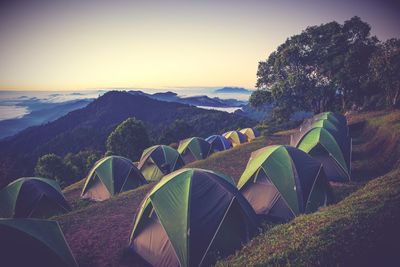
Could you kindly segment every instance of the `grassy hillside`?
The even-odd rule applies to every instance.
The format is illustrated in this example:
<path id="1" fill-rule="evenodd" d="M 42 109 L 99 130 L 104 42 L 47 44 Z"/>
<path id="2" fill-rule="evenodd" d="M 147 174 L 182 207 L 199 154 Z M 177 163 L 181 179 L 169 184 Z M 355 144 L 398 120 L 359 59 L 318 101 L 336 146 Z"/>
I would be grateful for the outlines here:
<path id="1" fill-rule="evenodd" d="M 235 254 L 216 264 L 225 266 L 266 265 L 330 265 L 334 262 L 340 265 L 376 265 L 376 256 L 393 255 L 390 244 L 398 235 L 397 226 L 400 220 L 400 173 L 398 160 L 400 153 L 399 141 L 400 123 L 400 112 L 388 114 L 380 113 L 369 113 L 350 116 L 351 129 L 354 139 L 353 162 L 353 173 L 354 181 L 346 184 L 332 183 L 337 203 L 313 214 L 300 216 L 288 224 L 265 226 L 263 232 Z M 77 200 L 84 181 L 82 181 L 68 187 L 64 191 L 69 200 L 75 200 L 74 211 L 64 215 L 55 217 L 59 222 L 78 262 L 82 266 L 142 266 L 144 263 L 137 259 L 130 258 L 124 253 L 133 224 L 133 217 L 141 201 L 154 184 L 150 184 L 122 194 L 102 203 L 94 203 Z M 290 130 L 264 138 L 260 138 L 249 144 L 245 144 L 227 151 L 215 154 L 205 160 L 190 163 L 187 167 L 205 168 L 225 173 L 237 181 L 244 169 L 252 151 L 270 144 L 286 144 Z"/>
<path id="2" fill-rule="evenodd" d="M 372 113 L 351 117 L 352 127 L 357 136 L 354 141 L 353 166 L 353 171 L 357 181 L 372 180 L 359 190 L 338 203 L 313 214 L 300 216 L 288 224 L 278 225 L 260 235 L 254 239 L 234 255 L 217 263 L 221 266 L 281 265 L 302 266 L 330 266 L 334 265 L 347 266 L 378 266 L 391 265 L 399 259 L 397 251 L 400 234 L 398 227 L 400 220 L 400 171 L 399 167 L 400 143 L 400 112 L 396 112 L 387 115 L 383 113 Z"/>

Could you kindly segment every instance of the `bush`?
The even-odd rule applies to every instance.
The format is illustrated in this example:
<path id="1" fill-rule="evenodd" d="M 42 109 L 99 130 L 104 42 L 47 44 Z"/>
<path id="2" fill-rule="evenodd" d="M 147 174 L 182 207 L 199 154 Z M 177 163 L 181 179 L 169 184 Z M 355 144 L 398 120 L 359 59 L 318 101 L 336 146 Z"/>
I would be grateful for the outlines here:
<path id="1" fill-rule="evenodd" d="M 123 156 L 133 160 L 138 160 L 142 153 L 142 151 L 150 145 L 149 137 L 146 129 L 142 121 L 137 120 L 134 118 L 128 118 L 116 127 L 115 129 L 109 136 L 106 143 L 107 150 L 112 154 Z"/>

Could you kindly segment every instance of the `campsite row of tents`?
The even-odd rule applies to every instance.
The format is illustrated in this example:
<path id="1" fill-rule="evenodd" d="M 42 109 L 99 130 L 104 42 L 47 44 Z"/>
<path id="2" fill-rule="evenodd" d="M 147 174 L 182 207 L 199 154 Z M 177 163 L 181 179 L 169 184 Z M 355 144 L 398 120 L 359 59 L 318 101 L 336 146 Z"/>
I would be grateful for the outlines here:
<path id="1" fill-rule="evenodd" d="M 204 159 L 208 157 L 213 153 L 226 150 L 252 140 L 259 136 L 259 132 L 251 128 L 246 128 L 239 131 L 231 131 L 227 132 L 222 135 L 213 135 L 205 139 L 198 137 L 194 137 L 183 140 L 180 142 L 177 150 L 169 146 L 163 145 L 156 145 L 144 150 L 139 161 L 136 165 L 128 159 L 118 156 L 110 156 L 99 160 L 91 170 L 82 191 L 82 198 L 98 201 L 103 201 L 118 193 L 135 188 L 148 182 L 156 182 L 166 175 L 172 172 L 180 169 L 185 165 L 194 161 Z"/>
<path id="2" fill-rule="evenodd" d="M 97 161 L 88 174 L 81 197 L 99 201 L 107 199 L 114 195 L 140 186 L 150 181 L 158 181 L 165 175 L 183 167 L 187 163 L 208 157 L 211 153 L 228 149 L 244 142 L 250 141 L 258 136 L 258 132 L 250 128 L 239 131 L 231 131 L 221 135 L 213 135 L 206 139 L 195 137 L 181 141 L 178 151 L 167 145 L 158 145 L 150 147 L 144 151 L 137 166 L 129 159 L 119 156 L 110 156 Z M 66 200 L 57 181 L 50 179 L 34 177 L 23 177 L 12 182 L 0 191 L 0 218 L 42 218 L 70 211 L 71 207 Z"/>

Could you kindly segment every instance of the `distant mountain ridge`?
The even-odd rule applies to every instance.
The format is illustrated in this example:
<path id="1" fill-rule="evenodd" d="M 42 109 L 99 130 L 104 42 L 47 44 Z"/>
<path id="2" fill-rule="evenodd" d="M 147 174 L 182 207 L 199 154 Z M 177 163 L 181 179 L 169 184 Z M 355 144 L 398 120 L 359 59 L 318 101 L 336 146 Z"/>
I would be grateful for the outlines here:
<path id="1" fill-rule="evenodd" d="M 253 126 L 255 121 L 233 114 L 212 110 L 206 110 L 183 104 L 156 100 L 146 96 L 118 91 L 111 91 L 98 98 L 83 108 L 73 111 L 55 121 L 39 126 L 31 127 L 5 140 L 0 141 L 0 187 L 19 177 L 32 175 L 38 157 L 48 153 L 54 153 L 62 156 L 69 152 L 76 153 L 85 149 L 92 149 L 105 152 L 105 141 L 112 130 L 121 122 L 129 117 L 135 117 L 145 123 L 151 137 L 155 139 L 160 136 L 163 129 L 178 119 L 187 122 L 198 136 L 205 137 L 212 134 L 220 134 L 228 130 Z"/>
<path id="2" fill-rule="evenodd" d="M 218 93 L 234 93 L 247 94 L 251 94 L 252 92 L 253 91 L 244 88 L 238 87 L 224 87 L 220 89 L 217 89 L 213 92 Z"/>
<path id="3" fill-rule="evenodd" d="M 41 101 L 35 99 L 30 101 L 35 103 L 32 105 L 38 106 L 29 113 L 20 118 L 10 119 L 0 121 L 0 139 L 13 135 L 31 126 L 39 125 L 56 120 L 57 119 L 71 111 L 84 107 L 90 103 L 92 99 L 71 100 L 61 103 L 44 103 L 36 104 Z"/>
<path id="4" fill-rule="evenodd" d="M 223 99 L 216 97 L 209 97 L 205 95 L 194 96 L 190 96 L 186 97 L 180 96 L 176 93 L 170 91 L 168 92 L 163 92 L 151 94 L 146 93 L 139 91 L 132 90 L 128 92 L 136 95 L 141 95 L 149 97 L 157 100 L 170 102 L 174 102 L 191 105 L 196 106 L 220 107 L 241 107 L 247 104 L 247 102 L 234 99 Z"/>

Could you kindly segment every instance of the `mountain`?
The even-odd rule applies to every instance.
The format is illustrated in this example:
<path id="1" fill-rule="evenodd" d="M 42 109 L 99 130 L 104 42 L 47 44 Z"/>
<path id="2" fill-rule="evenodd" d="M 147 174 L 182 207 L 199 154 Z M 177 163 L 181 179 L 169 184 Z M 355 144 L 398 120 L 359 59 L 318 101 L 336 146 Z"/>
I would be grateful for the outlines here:
<path id="1" fill-rule="evenodd" d="M 141 91 L 132 91 L 134 90 L 128 92 L 135 95 L 147 96 L 153 99 L 170 102 L 174 102 L 191 105 L 196 106 L 219 107 L 239 107 L 243 106 L 247 104 L 247 102 L 234 99 L 223 99 L 216 97 L 211 98 L 205 95 L 182 97 L 173 92 L 163 92 L 151 94 L 148 94 Z"/>
<path id="2" fill-rule="evenodd" d="M 19 177 L 32 175 L 34 166 L 41 155 L 52 153 L 62 156 L 69 152 L 76 153 L 87 148 L 105 152 L 105 141 L 112 130 L 120 123 L 128 117 L 135 117 L 144 122 L 152 138 L 157 139 L 165 128 L 177 119 L 187 122 L 198 136 L 204 137 L 237 128 L 253 126 L 256 122 L 234 114 L 212 110 L 206 110 L 183 104 L 156 100 L 143 95 L 135 95 L 127 92 L 111 91 L 98 98 L 83 108 L 73 111 L 55 121 L 39 126 L 31 127 L 15 135 L 0 142 L 0 187 Z"/>
<path id="3" fill-rule="evenodd" d="M 24 101 L 24 105 L 28 106 L 31 110 L 30 114 L 25 115 L 21 118 L 9 119 L 0 121 L 0 139 L 13 135 L 28 127 L 45 123 L 53 121 L 62 116 L 73 110 L 81 108 L 85 106 L 92 101 L 89 99 L 68 101 L 60 103 L 44 103 L 36 99 Z"/>
<path id="4" fill-rule="evenodd" d="M 217 89 L 213 92 L 218 93 L 234 93 L 247 94 L 251 94 L 252 92 L 253 91 L 244 88 L 236 87 L 224 87 L 220 89 Z"/>

